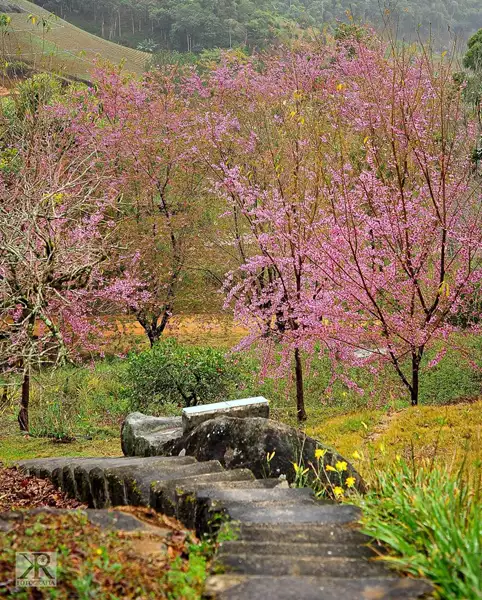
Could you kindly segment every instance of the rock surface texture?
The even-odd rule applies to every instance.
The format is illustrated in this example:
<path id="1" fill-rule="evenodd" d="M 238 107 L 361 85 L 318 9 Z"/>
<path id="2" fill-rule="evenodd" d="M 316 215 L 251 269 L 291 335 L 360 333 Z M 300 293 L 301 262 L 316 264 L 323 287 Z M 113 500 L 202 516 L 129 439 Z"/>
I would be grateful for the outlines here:
<path id="1" fill-rule="evenodd" d="M 257 478 L 285 476 L 290 483 L 296 478 L 293 463 L 308 465 L 312 462 L 318 470 L 318 462 L 315 458 L 315 450 L 322 449 L 325 453 L 320 465 L 333 467 L 340 462 L 346 462 L 346 469 L 341 476 L 345 481 L 347 477 L 355 477 L 354 487 L 363 492 L 365 488 L 364 482 L 352 465 L 336 452 L 296 429 L 275 421 L 259 417 L 243 417 L 221 416 L 202 422 L 192 430 L 191 424 L 184 428 L 184 434 L 173 426 L 179 420 L 149 417 L 140 413 L 133 413 L 127 417 L 122 429 L 122 450 L 128 456 L 191 456 L 200 461 L 218 460 L 226 469 L 245 468 L 250 469 Z M 320 468 L 321 479 L 336 485 L 340 485 L 340 474 Z M 268 454 L 272 457 L 268 464 Z"/>
<path id="2" fill-rule="evenodd" d="M 167 456 L 171 455 L 174 449 L 175 445 L 183 435 L 182 424 L 182 417 L 175 417 L 169 418 L 148 416 L 139 412 L 135 412 L 128 415 L 123 423 L 121 431 L 121 445 L 123 453 L 127 456 Z"/>
<path id="3" fill-rule="evenodd" d="M 343 480 L 351 476 L 355 478 L 355 487 L 361 491 L 365 490 L 363 481 L 352 465 L 336 452 L 296 429 L 275 421 L 262 418 L 243 418 L 221 417 L 202 423 L 193 431 L 179 440 L 176 449 L 188 456 L 194 456 L 198 461 L 219 460 L 222 465 L 229 469 L 236 468 L 249 468 L 257 478 L 284 475 L 290 483 L 295 477 L 293 462 L 307 466 L 312 462 L 317 469 L 318 462 L 315 458 L 315 449 L 322 449 L 325 453 L 321 464 L 334 466 L 339 462 L 346 462 L 346 471 L 342 473 Z M 335 485 L 340 484 L 340 474 L 321 469 L 321 477 L 324 481 L 328 479 Z M 272 457 L 268 464 L 268 454 Z"/>
<path id="4" fill-rule="evenodd" d="M 378 561 L 373 560 L 375 553 L 366 545 L 370 540 L 357 529 L 358 509 L 348 505 L 321 503 L 313 498 L 309 489 L 292 489 L 278 479 L 256 479 L 251 471 L 245 468 L 225 470 L 219 460 L 196 461 L 194 457 L 184 457 L 40 459 L 20 462 L 19 468 L 33 475 L 49 478 L 71 495 L 83 500 L 96 509 L 125 504 L 150 506 L 169 515 L 175 516 L 188 527 L 195 528 L 198 534 L 214 531 L 221 525 L 230 535 L 231 540 L 221 544 L 216 560 L 226 573 L 209 578 L 205 597 L 223 600 L 322 600 L 415 599 L 424 597 L 432 588 L 423 581 L 401 578 Z"/>

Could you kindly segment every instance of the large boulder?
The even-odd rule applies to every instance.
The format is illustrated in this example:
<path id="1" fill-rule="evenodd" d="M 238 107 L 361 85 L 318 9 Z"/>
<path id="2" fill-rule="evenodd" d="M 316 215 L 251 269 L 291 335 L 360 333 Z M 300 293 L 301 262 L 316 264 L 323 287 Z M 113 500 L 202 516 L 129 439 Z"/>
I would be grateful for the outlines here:
<path id="1" fill-rule="evenodd" d="M 217 460 L 228 469 L 249 468 L 257 478 L 285 476 L 290 483 L 296 478 L 293 462 L 306 468 L 312 463 L 320 473 L 322 481 L 334 485 L 344 484 L 349 476 L 355 479 L 354 488 L 362 491 L 366 488 L 362 479 L 353 466 L 334 450 L 324 446 L 319 442 L 296 429 L 269 419 L 255 418 L 219 417 L 202 423 L 195 429 L 176 442 L 174 452 L 193 456 L 200 461 Z M 323 457 L 317 460 L 314 453 L 318 448 L 324 452 Z"/>
<path id="2" fill-rule="evenodd" d="M 121 445 L 124 455 L 129 456 L 171 456 L 179 441 L 183 434 L 181 417 L 156 417 L 145 415 L 139 412 L 134 412 L 127 416 L 122 426 L 121 433 Z"/>

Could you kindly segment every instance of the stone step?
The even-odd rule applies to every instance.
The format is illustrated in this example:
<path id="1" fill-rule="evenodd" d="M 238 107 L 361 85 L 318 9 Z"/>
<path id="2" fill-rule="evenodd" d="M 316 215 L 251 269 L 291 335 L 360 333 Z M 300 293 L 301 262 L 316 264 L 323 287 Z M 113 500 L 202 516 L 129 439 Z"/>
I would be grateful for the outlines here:
<path id="1" fill-rule="evenodd" d="M 366 545 L 361 545 L 357 543 L 339 543 L 335 544 L 325 543 L 293 543 L 280 541 L 276 542 L 249 542 L 240 540 L 222 542 L 218 550 L 219 555 L 234 555 L 238 554 L 245 555 L 254 555 L 275 556 L 279 555 L 316 556 L 320 559 L 335 557 L 358 558 L 373 558 L 378 555 L 373 549 Z"/>
<path id="2" fill-rule="evenodd" d="M 97 466 L 107 468 L 130 465 L 166 465 L 179 466 L 192 464 L 197 462 L 195 458 L 187 456 L 181 457 L 157 457 L 109 457 L 101 458 L 97 457 L 75 458 L 63 457 L 59 458 L 33 459 L 21 461 L 17 464 L 18 468 L 27 474 L 43 478 L 50 478 L 55 469 L 70 466 L 74 468 L 81 465 L 85 467 L 90 465 L 93 467 Z"/>
<path id="3" fill-rule="evenodd" d="M 90 523 L 99 527 L 104 530 L 115 531 L 121 531 L 127 533 L 140 533 L 165 537 L 170 534 L 172 530 L 168 528 L 160 527 L 142 520 L 133 514 L 115 510 L 77 509 L 73 511 L 69 509 L 60 509 L 48 507 L 39 507 L 39 508 L 1 513 L 0 520 L 0 531 L 9 531 L 15 523 L 22 520 L 27 516 L 34 516 L 44 514 L 64 515 L 73 513 L 85 515 Z"/>
<path id="4" fill-rule="evenodd" d="M 204 596 L 213 600 L 343 600 L 416 600 L 424 597 L 432 591 L 431 586 L 424 581 L 407 578 L 397 578 L 393 574 L 391 578 L 369 578 L 349 579 L 321 577 L 263 576 L 215 575 L 208 579 Z"/>
<path id="5" fill-rule="evenodd" d="M 344 524 L 358 522 L 361 514 L 358 508 L 348 505 L 327 504 L 323 505 L 316 505 L 299 501 L 292 505 L 277 505 L 273 503 L 268 506 L 255 506 L 244 503 L 224 503 L 229 517 L 233 520 L 246 523 L 267 524 L 305 524 Z"/>
<path id="6" fill-rule="evenodd" d="M 245 502 L 249 503 L 256 502 L 291 501 L 302 500 L 310 500 L 312 504 L 316 502 L 310 488 L 298 489 L 258 489 L 249 488 L 245 489 L 202 489 L 197 491 L 197 499 L 209 499 L 224 502 Z"/>
<path id="7" fill-rule="evenodd" d="M 161 468 L 137 466 L 137 467 L 130 466 L 107 469 L 105 475 L 109 497 L 112 505 L 122 505 L 127 504 L 135 506 L 148 506 L 151 499 L 151 490 L 157 482 L 173 480 L 184 478 L 194 478 L 198 476 L 213 473 L 219 474 L 225 471 L 217 459 L 212 461 L 199 462 L 174 468 Z"/>
<path id="8" fill-rule="evenodd" d="M 284 575 L 295 576 L 309 576 L 339 578 L 384 577 L 390 577 L 393 573 L 382 563 L 361 558 L 339 557 L 321 557 L 317 555 L 300 556 L 296 551 L 296 546 L 293 546 L 291 552 L 287 555 L 278 555 L 274 557 L 261 554 L 221 554 L 216 557 L 216 563 L 228 571 L 248 575 L 280 576 Z"/>
<path id="9" fill-rule="evenodd" d="M 150 505 L 160 512 L 164 512 L 169 515 L 175 515 L 179 513 L 183 504 L 195 506 L 197 495 L 197 489 L 218 484 L 240 484 L 253 485 L 255 482 L 252 472 L 246 469 L 237 469 L 230 471 L 223 471 L 212 473 L 203 474 L 195 477 L 183 477 L 182 475 L 177 478 L 165 481 L 158 482 L 151 487 L 150 501 Z M 190 510 L 187 510 L 186 517 L 189 516 Z"/>
<path id="10" fill-rule="evenodd" d="M 303 524 L 278 524 L 240 523 L 239 528 L 239 535 L 238 539 L 249 542 L 270 542 L 274 543 L 281 541 L 288 543 L 309 543 L 313 544 L 328 543 L 335 543 L 366 544 L 372 541 L 370 537 L 361 533 L 357 527 L 352 524 L 345 525 L 335 524 L 317 524 L 313 523 Z"/>

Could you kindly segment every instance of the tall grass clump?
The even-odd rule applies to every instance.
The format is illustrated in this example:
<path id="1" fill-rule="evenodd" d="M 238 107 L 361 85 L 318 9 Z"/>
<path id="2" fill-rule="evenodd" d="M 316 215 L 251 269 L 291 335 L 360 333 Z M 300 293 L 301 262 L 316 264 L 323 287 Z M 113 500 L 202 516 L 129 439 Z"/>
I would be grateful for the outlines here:
<path id="1" fill-rule="evenodd" d="M 363 531 L 387 545 L 389 552 L 384 558 L 397 568 L 410 575 L 428 578 L 436 588 L 435 597 L 444 600 L 482 600 L 482 503 L 480 466 L 468 476 L 464 467 L 452 476 L 448 469 L 427 464 L 420 466 L 399 460 L 386 470 L 377 472 L 373 486 L 366 496 L 360 497 L 357 502 L 363 511 Z"/>

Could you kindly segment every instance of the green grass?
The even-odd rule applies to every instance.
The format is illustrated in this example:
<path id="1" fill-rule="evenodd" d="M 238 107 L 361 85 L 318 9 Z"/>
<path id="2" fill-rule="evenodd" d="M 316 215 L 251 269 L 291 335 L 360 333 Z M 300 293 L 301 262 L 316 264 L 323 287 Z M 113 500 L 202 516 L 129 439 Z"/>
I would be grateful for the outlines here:
<path id="1" fill-rule="evenodd" d="M 26 12 L 9 14 L 11 21 L 8 34 L 4 40 L 6 57 L 9 61 L 22 60 L 40 69 L 44 69 L 65 75 L 89 80 L 93 61 L 97 57 L 117 65 L 122 63 L 127 71 L 143 73 L 150 55 L 146 53 L 119 45 L 89 33 L 57 17 L 53 17 L 49 12 L 27 0 L 11 0 L 10 4 L 16 5 Z M 29 15 L 36 15 L 36 23 L 29 19 Z M 44 27 L 45 19 L 48 24 Z"/>
<path id="2" fill-rule="evenodd" d="M 480 468 L 476 475 L 469 476 L 462 470 L 455 474 L 441 466 L 433 467 L 429 462 L 417 465 L 400 460 L 392 465 L 376 472 L 371 489 L 367 495 L 358 498 L 358 503 L 363 511 L 363 528 L 364 532 L 385 543 L 390 552 L 385 558 L 391 565 L 415 577 L 425 577 L 435 585 L 436 590 L 435 597 L 444 600 L 480 600 L 482 596 L 482 506 Z"/>

